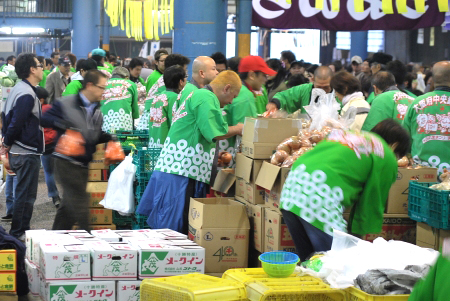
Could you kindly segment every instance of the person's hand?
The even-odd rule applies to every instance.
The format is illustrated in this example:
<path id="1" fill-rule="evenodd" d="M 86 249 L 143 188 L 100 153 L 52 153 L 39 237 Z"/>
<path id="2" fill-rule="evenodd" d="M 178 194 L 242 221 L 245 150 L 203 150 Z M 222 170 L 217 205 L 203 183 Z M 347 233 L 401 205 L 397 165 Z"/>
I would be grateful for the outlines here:
<path id="1" fill-rule="evenodd" d="M 276 104 L 272 102 L 269 102 L 266 106 L 266 111 L 268 112 L 272 112 L 278 110 L 278 108 Z"/>
<path id="2" fill-rule="evenodd" d="M 11 147 L 12 146 L 8 146 L 4 144 L 4 138 L 2 138 L 0 148 L 0 155 L 4 155 L 8 153 Z"/>
<path id="3" fill-rule="evenodd" d="M 235 126 L 238 127 L 235 129 L 239 132 L 236 134 L 242 136 L 243 132 L 244 123 L 243 125 L 243 123 L 239 123 Z"/>

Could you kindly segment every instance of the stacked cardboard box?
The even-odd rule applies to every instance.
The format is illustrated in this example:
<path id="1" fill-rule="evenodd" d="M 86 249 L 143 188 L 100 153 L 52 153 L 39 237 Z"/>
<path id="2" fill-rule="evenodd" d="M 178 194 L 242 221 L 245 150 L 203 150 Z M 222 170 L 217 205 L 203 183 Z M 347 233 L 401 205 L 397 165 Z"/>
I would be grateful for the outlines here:
<path id="1" fill-rule="evenodd" d="M 442 251 L 443 244 L 445 239 L 450 237 L 450 230 L 436 229 L 424 223 L 417 223 L 416 244 L 418 246 L 426 248 L 430 248 L 438 251 Z"/>
<path id="2" fill-rule="evenodd" d="M 29 281 L 30 292 L 34 295 L 39 295 L 43 301 L 61 300 L 82 300 L 91 301 L 139 300 L 139 294 L 140 278 L 171 276 L 195 272 L 204 273 L 205 269 L 205 249 L 187 239 L 187 236 L 169 229 L 151 230 L 147 229 L 139 230 L 107 230 L 93 230 L 91 234 L 81 230 L 58 231 L 32 230 L 26 232 L 26 269 Z M 0 251 L 0 262 L 5 262 L 3 258 Z"/>
<path id="3" fill-rule="evenodd" d="M 17 261 L 17 257 L 16 250 L 12 249 L 7 250 L 0 250 L 0 292 L 16 292 L 16 279 Z"/>
<path id="4" fill-rule="evenodd" d="M 105 144 L 99 144 L 96 151 L 93 156 L 93 160 L 89 165 L 89 181 L 86 190 L 89 196 L 90 218 L 90 224 L 93 229 L 116 229 L 116 227 L 113 223 L 112 210 L 108 209 L 104 209 L 102 205 L 98 205 L 100 201 L 102 201 L 105 195 L 108 183 L 108 177 L 109 173 L 108 166 L 106 166 L 104 162 L 105 154 Z"/>
<path id="5" fill-rule="evenodd" d="M 246 268 L 248 265 L 248 257 L 249 235 L 250 226 L 245 207 L 244 205 L 232 199 L 222 198 L 217 198 L 195 199 L 191 198 L 189 214 L 189 238 L 205 249 L 205 253 L 206 273 L 222 273 L 231 268 Z"/>

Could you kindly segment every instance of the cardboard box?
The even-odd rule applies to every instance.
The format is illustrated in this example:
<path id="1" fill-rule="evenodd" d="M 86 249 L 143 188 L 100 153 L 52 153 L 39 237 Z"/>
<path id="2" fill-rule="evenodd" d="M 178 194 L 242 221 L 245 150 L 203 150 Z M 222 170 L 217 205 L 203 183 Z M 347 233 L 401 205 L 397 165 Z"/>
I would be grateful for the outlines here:
<path id="1" fill-rule="evenodd" d="M 139 301 L 140 299 L 140 286 L 142 281 L 138 280 L 134 280 L 136 281 L 117 281 L 117 285 L 116 289 L 117 295 L 117 301 L 123 300 L 124 301 Z"/>
<path id="2" fill-rule="evenodd" d="M 265 252 L 276 251 L 280 251 L 295 252 L 296 248 L 289 231 L 287 226 L 284 221 L 283 216 L 279 213 L 270 209 L 271 208 L 265 208 L 265 217 L 264 215 L 265 222 L 264 226 L 265 232 L 265 237 L 264 248 Z"/>
<path id="3" fill-rule="evenodd" d="M 86 243 L 86 245 L 90 249 L 92 265 L 92 280 L 137 280 L 137 273 L 138 251 L 136 248 L 126 243 L 109 243 L 102 240 Z"/>
<path id="4" fill-rule="evenodd" d="M 437 169 L 435 168 L 425 167 L 417 169 L 400 168 L 398 169 L 397 180 L 391 187 L 386 207 L 386 213 L 397 214 L 408 214 L 408 205 L 409 183 L 411 179 L 416 179 L 420 182 L 437 182 Z"/>
<path id="5" fill-rule="evenodd" d="M 374 240 L 379 237 L 382 237 L 386 240 L 396 240 L 403 241 L 414 244 L 416 243 L 416 221 L 411 220 L 408 215 L 402 214 L 384 214 L 383 217 L 384 218 L 381 233 L 368 234 L 362 237 L 362 239 L 372 242 Z M 343 215 L 344 219 L 348 221 L 349 214 L 344 213 Z"/>
<path id="6" fill-rule="evenodd" d="M 91 230 L 91 234 L 101 239 L 102 240 L 109 242 L 121 242 L 123 238 L 113 231 L 109 229 L 104 229 L 102 230 Z"/>
<path id="7" fill-rule="evenodd" d="M 59 231 L 33 230 L 26 230 L 26 258 L 39 267 L 40 261 L 40 243 L 43 242 L 51 243 L 56 245 L 61 244 L 79 244 L 80 242 L 74 237 L 67 234 L 69 232 Z M 84 232 L 84 230 L 78 230 Z"/>
<path id="8" fill-rule="evenodd" d="M 244 194 L 242 197 L 247 201 L 253 204 L 264 204 L 264 189 L 256 185 L 256 180 L 259 173 L 264 160 L 255 160 L 251 159 L 240 153 L 236 154 L 236 171 L 235 173 L 237 177 L 243 180 L 244 190 Z M 238 193 L 241 194 L 241 192 Z"/>
<path id="9" fill-rule="evenodd" d="M 242 153 L 247 156 L 254 159 L 269 159 L 280 142 L 289 137 L 298 135 L 299 128 L 302 128 L 300 119 L 287 119 L 265 118 L 253 118 L 247 117 L 245 120 L 242 138 Z"/>
<path id="10" fill-rule="evenodd" d="M 98 225 L 112 224 L 112 210 L 108 209 L 98 208 L 90 208 L 90 217 L 89 221 L 91 225 L 100 224 Z"/>
<path id="11" fill-rule="evenodd" d="M 14 249 L 11 249 L 7 250 L 0 250 L 0 272 L 12 272 L 17 270 L 17 259 L 16 250 Z"/>
<path id="12" fill-rule="evenodd" d="M 419 223 L 418 221 L 416 230 L 417 232 L 416 241 L 416 245 L 421 247 L 433 249 L 438 251 L 442 251 L 443 243 L 446 238 L 450 237 L 450 230 L 435 229 L 428 225 L 424 223 Z"/>
<path id="13" fill-rule="evenodd" d="M 114 224 L 110 224 L 108 225 L 90 225 L 90 229 L 93 230 L 100 230 L 105 229 L 116 230 L 116 225 Z M 75 230 L 80 228 L 79 227 L 78 225 L 75 225 L 71 228 Z"/>
<path id="14" fill-rule="evenodd" d="M 91 162 L 89 163 L 88 168 L 90 169 L 97 170 L 108 169 L 109 167 L 110 166 L 106 165 L 104 159 L 105 155 L 104 151 L 100 152 L 97 151 L 97 152 L 93 154 L 93 158 Z"/>
<path id="15" fill-rule="evenodd" d="M 138 274 L 140 279 L 171 276 L 193 273 L 205 273 L 205 249 L 197 245 L 175 241 L 153 240 L 149 239 L 145 241 L 140 241 L 136 243 L 139 250 Z"/>
<path id="16" fill-rule="evenodd" d="M 234 169 L 222 169 L 218 171 L 218 172 L 214 182 L 214 186 L 211 188 L 215 191 L 220 192 L 226 194 L 233 185 L 235 182 L 236 178 L 234 173 Z"/>
<path id="17" fill-rule="evenodd" d="M 36 296 L 39 295 L 40 287 L 40 283 L 38 267 L 29 261 L 29 260 L 25 259 L 25 269 L 27 274 L 28 282 L 28 286 L 30 291 L 32 295 Z"/>
<path id="18" fill-rule="evenodd" d="M 99 170 L 91 169 L 90 171 L 89 169 L 88 180 L 89 182 L 93 182 L 106 181 L 107 183 L 109 176 L 109 170 L 107 169 Z"/>
<path id="19" fill-rule="evenodd" d="M 40 261 L 39 268 L 43 276 L 47 281 L 60 280 L 91 281 L 91 269 L 90 253 L 88 248 L 82 244 L 74 245 L 57 245 L 55 244 L 42 242 L 40 245 Z"/>
<path id="20" fill-rule="evenodd" d="M 264 162 L 256 180 L 256 185 L 260 186 L 266 189 L 265 198 L 265 202 L 266 206 L 271 208 L 275 210 L 279 210 L 279 207 L 282 189 L 285 181 L 290 171 L 290 168 L 284 168 L 271 164 L 267 162 Z"/>
<path id="21" fill-rule="evenodd" d="M 115 281 L 100 281 L 78 282 L 49 282 L 45 281 L 42 294 L 45 296 L 41 296 L 44 301 L 53 301 L 57 300 L 72 301 L 80 301 L 78 300 L 87 301 L 116 301 L 116 286 Z"/>
<path id="22" fill-rule="evenodd" d="M 237 177 L 236 178 L 236 187 L 235 196 L 243 198 L 245 201 L 246 189 L 246 183 L 244 179 Z"/>
<path id="23" fill-rule="evenodd" d="M 109 182 L 89 182 L 87 183 L 86 192 L 88 193 L 89 197 L 89 207 L 94 207 L 103 208 L 103 206 L 98 203 L 103 200 L 107 189 L 108 183 Z"/>
<path id="24" fill-rule="evenodd" d="M 15 272 L 1 272 L 0 275 L 0 292 L 16 292 L 16 276 Z"/>
<path id="25" fill-rule="evenodd" d="M 189 214 L 189 238 L 206 249 L 206 273 L 222 273 L 231 268 L 246 268 L 248 264 L 248 250 L 250 225 L 246 210 L 244 205 L 233 200 L 221 198 L 195 199 L 191 198 Z"/>

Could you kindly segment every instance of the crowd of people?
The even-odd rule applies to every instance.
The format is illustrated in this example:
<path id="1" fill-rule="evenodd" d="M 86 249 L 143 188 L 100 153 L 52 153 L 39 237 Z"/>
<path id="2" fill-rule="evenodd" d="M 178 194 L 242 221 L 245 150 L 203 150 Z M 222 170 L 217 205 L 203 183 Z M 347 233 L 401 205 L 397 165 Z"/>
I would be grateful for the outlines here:
<path id="1" fill-rule="evenodd" d="M 100 49 L 94 49 L 86 59 L 77 60 L 76 55 L 52 53 L 51 58 L 38 57 L 31 52 L 9 57 L 1 68 L 14 68 L 20 79 L 4 103 L 2 113 L 2 160 L 9 163 L 6 181 L 7 211 L 2 220 L 12 222 L 10 234 L 23 241 L 25 231 L 29 229 L 37 192 L 39 170 L 42 162 L 49 195 L 58 211 L 52 229 L 70 229 L 76 222 L 81 229 L 88 229 L 88 197 L 85 190 L 88 179 L 88 165 L 98 144 L 113 140 L 117 131 L 149 129 L 149 146 L 162 148 L 156 167 L 136 212 L 147 216 L 150 228 L 168 228 L 187 233 L 189 201 L 191 197 L 204 197 L 213 183 L 220 164 L 218 157 L 225 151 L 233 155 L 232 166 L 245 119 L 280 110 L 289 113 L 306 113 L 305 107 L 318 100 L 321 95 L 333 94 L 341 107 L 339 113 L 344 117 L 350 110 L 356 114 L 348 130 L 330 137 L 295 163 L 288 180 L 295 184 L 300 176 L 322 177 L 330 189 L 340 191 L 333 202 L 341 216 L 343 206 L 357 204 L 352 231 L 361 235 L 381 228 L 385 200 L 396 175 L 396 159 L 409 153 L 417 163 L 438 168 L 439 174 L 449 167 L 450 157 L 447 145 L 450 131 L 450 62 L 436 62 L 430 69 L 416 65 L 406 65 L 385 53 L 376 53 L 370 58 L 353 57 L 347 71 L 338 60 L 329 66 L 311 64 L 297 59 L 292 51 L 283 51 L 279 59 L 264 59 L 258 56 L 236 57 L 228 59 L 221 53 L 198 57 L 192 62 L 191 75 L 187 72 L 190 59 L 180 54 L 171 54 L 164 49 L 156 51 L 154 58 L 129 58 L 123 60 Z M 330 227 L 342 228 L 340 223 L 330 224 L 303 214 L 309 210 L 297 201 L 302 192 L 286 186 L 281 201 L 281 208 L 298 249 L 306 245 L 303 258 L 312 251 L 327 250 L 331 245 Z M 58 148 L 59 138 L 70 130 L 82 133 L 85 150 L 84 154 L 70 155 Z M 63 189 L 61 198 L 54 179 Z M 348 148 L 337 147 L 337 141 Z M 353 158 L 347 151 L 352 148 Z"/>

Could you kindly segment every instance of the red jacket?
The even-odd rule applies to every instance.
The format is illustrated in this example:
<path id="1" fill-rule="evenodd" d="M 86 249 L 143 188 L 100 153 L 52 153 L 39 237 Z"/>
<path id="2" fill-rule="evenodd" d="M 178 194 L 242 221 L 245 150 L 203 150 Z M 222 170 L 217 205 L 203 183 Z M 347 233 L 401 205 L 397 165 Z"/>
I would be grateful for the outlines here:
<path id="1" fill-rule="evenodd" d="M 45 145 L 54 144 L 57 136 L 57 131 L 51 128 L 44 128 L 44 135 Z M 42 105 L 42 114 L 49 110 L 52 106 L 49 104 L 46 104 Z"/>

